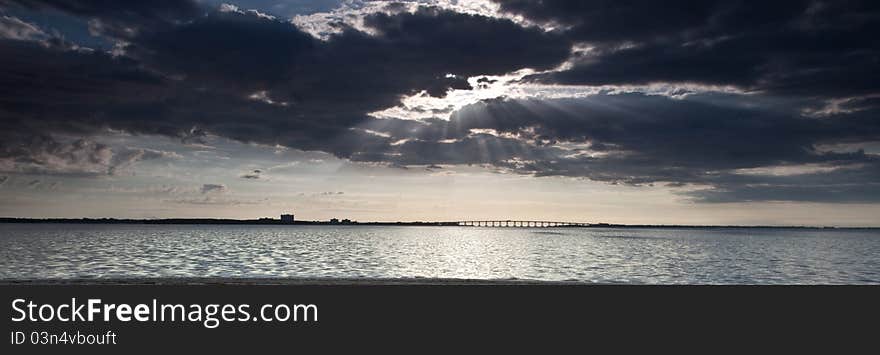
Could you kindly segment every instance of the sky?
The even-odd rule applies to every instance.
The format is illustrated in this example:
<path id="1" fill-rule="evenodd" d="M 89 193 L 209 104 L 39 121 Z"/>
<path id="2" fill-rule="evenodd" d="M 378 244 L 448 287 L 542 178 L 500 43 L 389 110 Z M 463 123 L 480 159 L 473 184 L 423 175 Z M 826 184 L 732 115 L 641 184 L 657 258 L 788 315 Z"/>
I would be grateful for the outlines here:
<path id="1" fill-rule="evenodd" d="M 304 220 L 346 218 L 362 221 L 443 221 L 485 219 L 555 220 L 590 223 L 880 226 L 880 40 L 873 33 L 880 21 L 880 4 L 875 1 L 494 1 L 164 0 L 144 2 L 97 0 L 0 0 L 0 216 L 156 218 L 181 217 L 256 218 L 291 213 Z"/>

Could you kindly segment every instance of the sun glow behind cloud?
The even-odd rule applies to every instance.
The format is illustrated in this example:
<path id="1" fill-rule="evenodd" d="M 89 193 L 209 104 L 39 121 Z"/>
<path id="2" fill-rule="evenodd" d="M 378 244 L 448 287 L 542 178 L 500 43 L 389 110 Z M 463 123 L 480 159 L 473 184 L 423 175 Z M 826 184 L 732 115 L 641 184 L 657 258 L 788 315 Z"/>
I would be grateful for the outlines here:
<path id="1" fill-rule="evenodd" d="M 434 7 L 466 14 L 508 19 L 527 26 L 536 26 L 521 16 L 506 14 L 499 12 L 499 5 L 489 0 L 469 0 L 465 1 L 447 0 L 386 1 L 345 0 L 336 8 L 328 12 L 321 12 L 305 15 L 295 15 L 289 21 L 317 38 L 326 39 L 331 35 L 339 33 L 346 27 L 350 27 L 366 33 L 375 34 L 374 29 L 364 25 L 363 20 L 366 15 L 378 13 L 384 13 L 393 14 L 405 12 L 413 13 L 421 7 Z"/>

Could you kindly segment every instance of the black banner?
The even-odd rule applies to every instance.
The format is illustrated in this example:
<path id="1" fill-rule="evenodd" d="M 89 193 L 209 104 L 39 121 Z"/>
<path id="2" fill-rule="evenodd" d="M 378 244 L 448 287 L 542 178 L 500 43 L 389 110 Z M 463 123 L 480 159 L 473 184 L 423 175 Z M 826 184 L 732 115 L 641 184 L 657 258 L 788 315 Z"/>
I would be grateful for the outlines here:
<path id="1" fill-rule="evenodd" d="M 6 284 L 0 287 L 3 296 L 4 354 L 35 353 L 117 353 L 129 351 L 175 351 L 187 349 L 225 353 L 269 349 L 330 352 L 351 349 L 416 353 L 438 349 L 467 352 L 477 346 L 493 349 L 612 349 L 619 350 L 700 348 L 696 344 L 712 344 L 716 348 L 754 349 L 829 346 L 829 351 L 859 344 L 870 344 L 876 333 L 880 287 L 621 286 L 555 285 L 378 285 L 337 283 L 333 284 L 265 285 L 119 285 L 109 284 L 25 285 Z M 179 304 L 194 318 L 169 318 L 170 314 L 181 315 Z M 95 312 L 92 321 L 88 321 L 90 303 Z M 156 312 L 166 305 L 165 320 Z M 221 320 L 226 305 L 226 311 L 230 321 Z"/>

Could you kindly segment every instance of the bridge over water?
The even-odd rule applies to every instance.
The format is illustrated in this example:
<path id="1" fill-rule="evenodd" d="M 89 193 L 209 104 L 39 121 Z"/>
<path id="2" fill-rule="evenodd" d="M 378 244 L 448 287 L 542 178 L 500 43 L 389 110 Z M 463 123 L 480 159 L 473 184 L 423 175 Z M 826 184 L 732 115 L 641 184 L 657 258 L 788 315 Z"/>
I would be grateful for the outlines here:
<path id="1" fill-rule="evenodd" d="M 591 225 L 588 223 L 569 222 L 549 221 L 533 221 L 511 220 L 476 220 L 472 221 L 461 221 L 455 222 L 459 226 L 490 227 L 506 227 L 529 228 L 539 228 L 562 227 L 587 227 Z"/>

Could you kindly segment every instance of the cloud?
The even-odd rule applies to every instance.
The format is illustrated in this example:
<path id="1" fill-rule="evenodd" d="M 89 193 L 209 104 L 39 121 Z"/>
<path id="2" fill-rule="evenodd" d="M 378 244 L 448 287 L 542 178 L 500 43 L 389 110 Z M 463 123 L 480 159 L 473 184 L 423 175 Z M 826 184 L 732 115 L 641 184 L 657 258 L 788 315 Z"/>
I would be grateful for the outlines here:
<path id="1" fill-rule="evenodd" d="M 36 41 L 42 41 L 51 37 L 48 34 L 35 25 L 21 20 L 17 18 L 4 15 L 0 15 L 0 38 L 15 40 Z"/>
<path id="2" fill-rule="evenodd" d="M 210 197 L 205 197 L 203 198 L 180 199 L 172 200 L 164 200 L 163 202 L 169 203 L 191 205 L 201 205 L 205 206 L 216 205 L 227 206 L 248 205 L 252 205 L 264 203 L 266 201 L 252 201 L 248 200 L 226 199 Z"/>
<path id="3" fill-rule="evenodd" d="M 808 0 L 761 3 L 719 1 L 639 1 L 621 2 L 517 1 L 498 1 L 502 11 L 522 16 L 537 22 L 560 24 L 566 36 L 590 49 L 582 51 L 571 59 L 573 65 L 564 70 L 533 75 L 525 80 L 534 82 L 585 85 L 625 85 L 655 83 L 697 83 L 715 85 L 733 85 L 751 91 L 769 92 L 782 95 L 836 97 L 856 96 L 877 92 L 871 74 L 880 69 L 876 58 L 880 51 L 871 31 L 880 23 L 880 7 L 874 1 L 821 2 Z"/>
<path id="4" fill-rule="evenodd" d="M 256 169 L 248 173 L 243 174 L 240 178 L 249 179 L 259 179 L 261 178 L 261 174 L 262 170 Z"/>
<path id="5" fill-rule="evenodd" d="M 183 195 L 187 194 L 198 193 L 200 189 L 190 187 L 186 188 L 179 186 L 162 184 L 164 185 L 151 185 L 140 187 L 119 186 L 113 185 L 97 188 L 86 189 L 83 191 L 98 193 L 118 193 L 139 195 L 149 197 L 153 197 L 159 195 Z"/>
<path id="6" fill-rule="evenodd" d="M 720 173 L 711 177 L 712 187 L 692 190 L 680 191 L 681 194 L 700 202 L 717 203 L 751 201 L 831 202 L 838 203 L 875 203 L 880 201 L 880 196 L 877 192 L 880 185 L 880 157 L 875 155 L 862 158 L 862 162 L 848 165 L 826 165 L 816 169 L 780 174 L 764 172 L 745 174 L 736 171 Z"/>
<path id="7" fill-rule="evenodd" d="M 227 191 L 227 187 L 225 185 L 219 184 L 203 184 L 200 190 L 202 194 L 213 193 L 223 193 Z"/>
<path id="8" fill-rule="evenodd" d="M 34 43 L 21 23 L 6 19 L 5 26 L 23 34 L 0 39 L 0 98 L 0 168 L 7 172 L 109 174 L 136 161 L 174 156 L 135 148 L 119 152 L 95 142 L 53 143 L 44 136 L 90 137 L 110 129 L 136 134 L 162 135 L 197 144 L 210 134 L 243 142 L 329 153 L 341 158 L 396 167 L 473 164 L 518 174 L 571 177 L 635 185 L 663 183 L 680 189 L 683 196 L 706 202 L 770 199 L 839 202 L 876 198 L 863 188 L 878 183 L 877 155 L 863 151 L 827 151 L 817 147 L 880 141 L 876 92 L 877 40 L 867 35 L 879 19 L 874 2 L 823 3 L 800 1 L 760 5 L 716 1 L 694 2 L 500 2 L 501 11 L 542 25 L 528 28 L 510 20 L 422 6 L 411 11 L 360 13 L 360 25 L 335 24 L 336 30 L 318 39 L 292 23 L 249 11 L 212 11 L 188 1 L 112 2 L 39 1 L 35 2 L 2 1 L 38 11 L 48 7 L 90 21 L 98 35 L 117 41 L 120 50 L 113 53 Z M 401 104 L 402 97 L 422 94 L 439 99 L 453 90 L 485 90 L 492 78 L 527 68 L 535 70 L 525 83 L 586 85 L 578 90 L 600 93 L 565 99 L 497 97 L 465 106 L 447 116 L 415 120 L 372 118 L 371 113 Z M 594 86 L 609 85 L 611 89 L 650 84 L 734 86 L 747 94 L 729 95 L 696 92 L 683 98 L 635 93 L 616 94 Z M 826 171 L 781 176 L 741 174 L 741 170 L 805 165 L 827 166 Z M 205 184 L 201 193 L 226 191 L 225 185 Z M 255 171 L 241 176 L 253 180 L 261 175 Z M 205 197 L 189 203 L 216 202 Z M 823 192 L 802 193 L 807 186 Z M 479 77 L 473 88 L 466 78 Z"/>
<path id="9" fill-rule="evenodd" d="M 136 148 L 112 148 L 105 144 L 88 139 L 68 139 L 60 141 L 50 135 L 18 135 L 6 133 L 0 135 L 5 139 L 0 145 L 0 171 L 15 173 L 85 176 L 113 175 L 142 161 L 165 158 L 172 159 L 181 158 L 176 153 L 156 150 Z"/>
<path id="10" fill-rule="evenodd" d="M 138 1 L 134 2 L 87 0 L 0 0 L 0 6 L 12 8 L 22 8 L 34 11 L 56 10 L 89 20 L 90 26 L 97 33 L 115 37 L 126 38 L 134 35 L 143 30 L 170 25 L 191 19 L 203 12 L 196 1 L 188 0 L 157 0 L 145 2 Z"/>
<path id="11" fill-rule="evenodd" d="M 160 159 L 179 159 L 183 157 L 174 152 L 139 148 L 127 148 L 115 155 L 111 165 L 108 169 L 108 174 L 113 175 L 124 169 L 128 168 L 138 162 L 142 161 Z"/>
<path id="12" fill-rule="evenodd" d="M 449 121 L 435 120 L 427 123 L 396 121 L 386 121 L 369 129 L 390 134 L 392 139 L 410 139 L 384 151 L 354 156 L 355 160 L 380 161 L 401 165 L 454 164 L 477 164 L 493 166 L 517 173 L 539 176 L 569 176 L 613 183 L 640 185 L 663 183 L 673 186 L 706 186 L 715 188 L 686 195 L 701 201 L 756 199 L 760 194 L 747 195 L 747 186 L 760 185 L 766 188 L 796 186 L 824 189 L 827 193 L 804 194 L 799 198 L 835 202 L 874 198 L 877 194 L 861 194 L 861 188 L 845 188 L 851 185 L 865 186 L 880 183 L 880 158 L 861 150 L 837 151 L 819 149 L 824 144 L 880 141 L 880 125 L 875 118 L 879 111 L 866 110 L 820 119 L 801 116 L 797 107 L 778 100 L 767 107 L 754 105 L 749 98 L 738 95 L 696 95 L 683 99 L 641 94 L 600 94 L 583 98 L 543 100 L 535 99 L 494 99 L 467 106 L 452 114 Z M 742 178 L 737 171 L 750 168 L 796 166 L 805 164 L 824 166 L 809 179 L 803 174 Z M 796 198 L 794 193 L 765 194 L 767 199 Z"/>
<path id="13" fill-rule="evenodd" d="M 375 31 L 374 35 L 347 28 L 324 41 L 310 36 L 289 23 L 245 13 L 215 11 L 183 22 L 165 21 L 126 38 L 125 55 L 113 55 L 99 51 L 78 51 L 44 47 L 23 41 L 0 40 L 0 49 L 6 54 L 0 60 L 6 74 L 0 78 L 4 100 L 2 128 L 42 133 L 89 134 L 108 128 L 139 134 L 159 134 L 187 140 L 195 133 L 209 133 L 241 141 L 328 152 L 345 159 L 358 152 L 381 150 L 389 140 L 352 128 L 371 120 L 369 113 L 399 104 L 401 97 L 424 91 L 441 97 L 449 88 L 466 88 L 463 78 L 480 74 L 501 74 L 524 68 L 546 69 L 561 63 L 568 55 L 569 43 L 561 37 L 535 29 L 523 28 L 510 21 L 425 7 L 413 13 L 368 15 L 364 22 Z M 150 11 L 138 5 L 123 12 L 146 13 L 132 16 L 132 21 L 157 18 L 172 6 Z M 59 9 L 84 16 L 103 16 L 103 11 L 55 6 Z M 126 5 L 114 3 L 117 12 Z M 39 85 L 37 79 L 54 85 Z"/>

